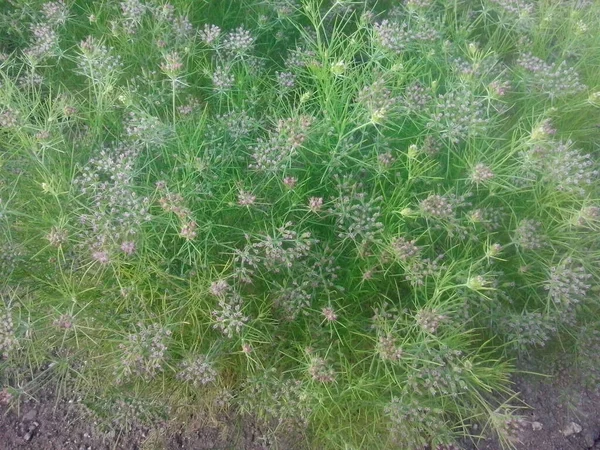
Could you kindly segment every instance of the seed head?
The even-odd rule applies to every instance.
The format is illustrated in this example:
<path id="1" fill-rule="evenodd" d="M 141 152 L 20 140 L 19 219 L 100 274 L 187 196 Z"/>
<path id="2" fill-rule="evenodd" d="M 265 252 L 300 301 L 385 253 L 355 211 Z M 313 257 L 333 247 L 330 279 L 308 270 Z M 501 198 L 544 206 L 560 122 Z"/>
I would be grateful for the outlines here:
<path id="1" fill-rule="evenodd" d="M 175 77 L 180 73 L 183 68 L 183 63 L 179 54 L 175 52 L 171 52 L 164 55 L 163 60 L 160 66 L 161 70 L 169 77 Z"/>
<path id="2" fill-rule="evenodd" d="M 326 307 L 322 309 L 322 313 L 326 320 L 330 322 L 332 322 L 336 321 L 338 317 L 335 311 L 332 307 Z"/>
<path id="3" fill-rule="evenodd" d="M 335 372 L 326 359 L 315 356 L 311 356 L 310 363 L 308 368 L 308 372 L 313 380 L 323 383 L 330 383 L 335 381 Z"/>
<path id="4" fill-rule="evenodd" d="M 292 189 L 296 186 L 297 182 L 297 178 L 295 177 L 285 177 L 283 181 L 284 185 L 289 189 L 291 190 Z"/>
<path id="5" fill-rule="evenodd" d="M 241 190 L 238 195 L 238 205 L 243 206 L 250 206 L 254 204 L 256 200 L 256 196 L 251 194 L 251 193 Z"/>
<path id="6" fill-rule="evenodd" d="M 471 182 L 477 185 L 484 184 L 490 180 L 494 178 L 494 174 L 489 167 L 482 163 L 477 163 L 473 168 L 470 177 Z"/>
<path id="7" fill-rule="evenodd" d="M 311 197 L 309 200 L 309 208 L 311 212 L 315 213 L 319 211 L 322 208 L 323 204 L 323 198 L 321 197 Z"/>

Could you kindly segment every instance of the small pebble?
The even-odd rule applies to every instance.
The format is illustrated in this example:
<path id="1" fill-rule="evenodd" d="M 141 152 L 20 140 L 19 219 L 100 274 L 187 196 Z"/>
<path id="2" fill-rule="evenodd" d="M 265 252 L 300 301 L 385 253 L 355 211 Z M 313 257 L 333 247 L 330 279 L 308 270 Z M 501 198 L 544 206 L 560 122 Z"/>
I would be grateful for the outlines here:
<path id="1" fill-rule="evenodd" d="M 576 434 L 580 433 L 582 431 L 582 427 L 578 424 L 574 422 L 571 422 L 562 430 L 562 434 L 566 437 Z"/>

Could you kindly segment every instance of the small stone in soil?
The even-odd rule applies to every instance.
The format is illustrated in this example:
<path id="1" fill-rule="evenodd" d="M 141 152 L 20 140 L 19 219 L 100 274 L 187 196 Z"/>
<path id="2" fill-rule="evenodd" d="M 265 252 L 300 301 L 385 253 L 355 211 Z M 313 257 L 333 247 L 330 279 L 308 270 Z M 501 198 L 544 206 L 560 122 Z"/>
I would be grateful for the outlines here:
<path id="1" fill-rule="evenodd" d="M 532 425 L 532 429 L 535 431 L 538 431 L 543 429 L 543 424 L 540 422 L 535 421 L 530 425 Z"/>
<path id="2" fill-rule="evenodd" d="M 571 435 L 580 433 L 582 431 L 582 427 L 578 424 L 574 422 L 572 422 L 562 430 L 562 434 L 566 437 L 571 436 Z"/>
<path id="3" fill-rule="evenodd" d="M 33 422 L 29 425 L 28 430 L 23 437 L 24 440 L 28 442 L 29 441 L 33 438 L 34 432 L 39 426 L 39 423 L 37 422 Z"/>

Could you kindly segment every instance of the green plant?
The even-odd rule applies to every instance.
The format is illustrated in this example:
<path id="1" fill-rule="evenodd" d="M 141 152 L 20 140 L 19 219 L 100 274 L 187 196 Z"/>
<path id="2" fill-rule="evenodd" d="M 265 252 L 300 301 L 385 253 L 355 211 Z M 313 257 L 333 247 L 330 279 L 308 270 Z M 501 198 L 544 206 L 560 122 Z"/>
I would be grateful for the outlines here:
<path id="1" fill-rule="evenodd" d="M 409 0 L 392 8 L 387 2 L 316 1 L 162 2 L 157 1 L 89 2 L 15 0 L 1 7 L 0 88 L 0 259 L 3 301 L 0 305 L 0 351 L 7 356 L 0 366 L 8 381 L 14 368 L 27 361 L 32 375 L 54 360 L 61 380 L 77 378 L 81 391 L 97 398 L 145 394 L 159 410 L 199 404 L 211 412 L 225 407 L 255 417 L 276 430 L 301 430 L 315 448 L 414 448 L 451 446 L 479 422 L 499 434 L 502 445 L 511 446 L 519 429 L 509 382 L 511 360 L 571 330 L 598 302 L 589 292 L 598 279 L 600 209 L 595 127 L 600 116 L 598 54 L 600 7 L 589 3 L 476 0 L 446 1 Z M 133 412 L 139 401 L 123 402 Z"/>

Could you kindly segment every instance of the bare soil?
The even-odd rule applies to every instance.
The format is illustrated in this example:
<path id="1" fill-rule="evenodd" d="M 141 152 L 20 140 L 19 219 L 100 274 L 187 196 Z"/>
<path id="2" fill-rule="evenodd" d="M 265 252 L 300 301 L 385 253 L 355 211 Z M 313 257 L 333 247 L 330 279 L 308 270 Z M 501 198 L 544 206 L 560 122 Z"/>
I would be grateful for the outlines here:
<path id="1" fill-rule="evenodd" d="M 100 429 L 98 423 L 85 412 L 85 408 L 75 400 L 57 400 L 53 392 L 49 390 L 39 393 L 35 399 L 20 403 L 19 411 L 0 404 L 0 450 L 173 450 L 177 449 L 196 450 L 265 450 L 274 448 L 272 440 L 254 423 L 231 417 L 224 417 L 220 420 L 207 421 L 200 418 L 189 417 L 189 421 L 178 425 L 170 424 L 169 428 L 159 427 L 152 428 L 137 426 L 125 432 L 107 432 Z M 302 450 L 302 446 L 284 440 L 278 443 L 277 449 Z"/>
<path id="2" fill-rule="evenodd" d="M 526 408 L 520 414 L 526 417 L 514 445 L 519 450 L 600 450 L 600 386 L 591 384 L 587 373 L 583 373 L 563 359 L 550 365 L 532 361 L 523 361 L 519 363 L 520 374 L 514 377 L 514 389 L 520 393 L 519 397 L 524 403 Z M 480 441 L 469 450 L 500 450 L 501 446 L 493 439 L 488 441 Z M 551 376 L 539 374 L 553 373 Z"/>
<path id="3" fill-rule="evenodd" d="M 269 440 L 256 424 L 231 417 L 210 422 L 194 416 L 176 426 L 147 428 L 137 427 L 121 433 L 100 431 L 97 423 L 83 412 L 84 408 L 74 399 L 57 401 L 51 389 L 37 394 L 35 399 L 22 402 L 18 410 L 0 404 L 0 450 L 134 450 L 175 449 L 198 450 L 212 449 L 233 450 L 300 450 L 300 439 L 293 435 L 276 443 Z M 561 370 L 554 370 L 555 375 L 551 377 L 527 374 L 522 374 L 514 378 L 516 389 L 529 409 L 522 411 L 526 418 L 515 446 L 519 450 L 600 450 L 600 389 L 585 382 L 585 376 L 567 365 Z M 464 450 L 501 450 L 498 442 L 492 439 L 464 445 Z M 522 372 L 542 372 L 540 366 L 530 363 L 520 363 Z"/>

